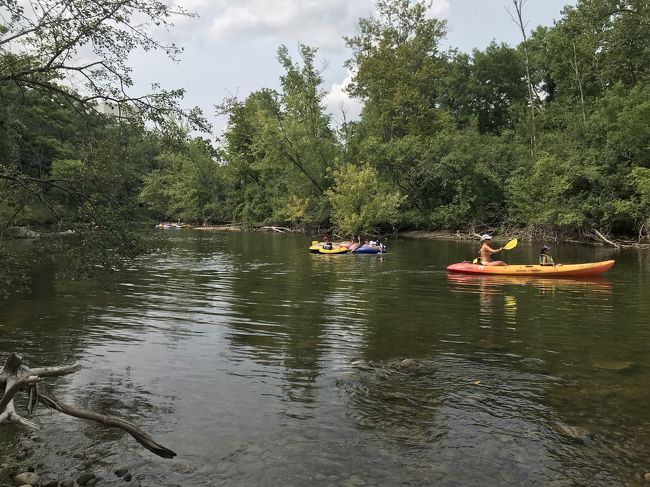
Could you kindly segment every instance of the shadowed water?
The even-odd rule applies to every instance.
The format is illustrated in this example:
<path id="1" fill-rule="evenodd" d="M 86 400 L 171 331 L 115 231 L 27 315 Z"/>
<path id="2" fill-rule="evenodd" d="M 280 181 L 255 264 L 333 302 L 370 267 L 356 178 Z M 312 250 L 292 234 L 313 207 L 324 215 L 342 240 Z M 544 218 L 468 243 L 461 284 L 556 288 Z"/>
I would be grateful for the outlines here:
<path id="1" fill-rule="evenodd" d="M 180 455 L 173 462 L 153 457 L 127 435 L 39 409 L 35 419 L 45 426 L 38 444 L 11 428 L 0 437 L 6 444 L 29 443 L 38 458 L 64 472 L 88 468 L 102 476 L 104 485 L 123 485 L 111 472 L 116 465 L 129 467 L 138 485 L 640 485 L 643 473 L 650 470 L 650 395 L 648 385 L 650 328 L 649 253 L 577 246 L 553 246 L 555 260 L 567 263 L 615 258 L 618 264 L 601 279 L 582 280 L 448 275 L 445 266 L 472 257 L 478 245 L 470 242 L 394 241 L 386 255 L 311 255 L 306 252 L 311 236 L 167 231 L 174 247 L 166 255 L 143 258 L 105 285 L 53 280 L 51 270 L 43 269 L 31 295 L 0 302 L 0 353 L 19 349 L 31 366 L 80 362 L 84 370 L 52 382 L 61 400 L 127 416 Z M 522 244 L 502 257 L 513 264 L 535 261 L 538 246 Z M 89 452 L 83 459 L 72 457 L 78 451 Z"/>

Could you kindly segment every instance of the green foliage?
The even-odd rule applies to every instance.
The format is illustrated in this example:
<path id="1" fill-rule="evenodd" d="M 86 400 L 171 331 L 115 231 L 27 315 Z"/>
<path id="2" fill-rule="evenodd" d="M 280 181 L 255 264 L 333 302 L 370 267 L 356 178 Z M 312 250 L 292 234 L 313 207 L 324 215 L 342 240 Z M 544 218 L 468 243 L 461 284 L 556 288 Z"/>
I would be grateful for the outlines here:
<path id="1" fill-rule="evenodd" d="M 334 173 L 335 182 L 333 187 L 326 192 L 332 206 L 332 219 L 337 229 L 344 234 L 369 234 L 388 229 L 398 221 L 398 209 L 403 197 L 397 192 L 391 192 L 388 186 L 379 182 L 377 171 L 371 166 L 367 164 L 360 167 L 349 165 Z"/>
<path id="2" fill-rule="evenodd" d="M 316 50 L 303 45 L 299 49 L 302 65 L 293 61 L 286 47 L 281 46 L 278 52 L 278 59 L 286 71 L 281 78 L 282 91 L 261 90 L 250 95 L 244 101 L 226 100 L 218 109 L 229 116 L 229 124 L 224 136 L 224 145 L 221 155 L 225 163 L 224 175 L 231 188 L 236 188 L 227 199 L 234 205 L 234 218 L 254 224 L 278 224 L 317 225 L 327 221 L 330 212 L 324 193 L 331 184 L 329 171 L 334 165 L 340 150 L 328 116 L 324 112 L 321 75 L 315 68 Z"/>
<path id="3" fill-rule="evenodd" d="M 377 5 L 378 17 L 359 19 L 357 35 L 345 39 L 353 54 L 347 65 L 356 72 L 349 90 L 351 95 L 364 100 L 361 123 L 365 133 L 388 141 L 409 134 L 429 133 L 437 128 L 439 111 L 436 106 L 440 82 L 445 69 L 445 57 L 440 50 L 439 43 L 445 33 L 445 22 L 434 18 L 427 18 L 425 3 L 406 0 L 378 0 Z"/>
<path id="4" fill-rule="evenodd" d="M 165 152 L 157 157 L 158 168 L 145 175 L 139 199 L 158 216 L 165 220 L 202 221 L 222 221 L 227 219 L 227 215 L 222 214 L 220 208 L 220 199 L 222 198 L 223 184 L 219 174 L 220 168 L 211 155 L 209 146 L 201 139 L 196 139 L 188 144 L 184 153 Z"/>
<path id="5" fill-rule="evenodd" d="M 56 0 L 30 0 L 18 2 L 14 0 L 0 3 L 0 17 L 3 23 L 0 33 L 0 88 L 8 86 L 63 98 L 68 104 L 87 109 L 99 100 L 109 100 L 119 111 L 122 117 L 137 120 L 142 117 L 163 125 L 170 115 L 183 115 L 195 128 L 206 129 L 206 122 L 196 109 L 183 113 L 178 103 L 185 90 L 161 90 L 158 86 L 152 87 L 152 92 L 143 96 L 134 96 L 127 94 L 133 83 L 128 64 L 129 54 L 135 50 L 161 51 L 171 59 L 176 60 L 182 49 L 172 43 L 167 45 L 154 37 L 153 30 L 160 27 L 171 28 L 175 17 L 195 16 L 181 8 L 159 0 L 102 0 L 63 2 Z M 77 78 L 77 85 L 72 89 L 57 84 L 59 80 Z M 77 55 L 81 50 L 85 56 Z"/>
<path id="6" fill-rule="evenodd" d="M 331 221 L 340 229 L 396 225 L 400 228 L 458 228 L 500 224 L 543 227 L 572 232 L 598 227 L 621 233 L 633 233 L 647 215 L 638 168 L 650 167 L 648 120 L 650 116 L 649 65 L 647 38 L 650 12 L 641 0 L 621 3 L 614 0 L 579 1 L 552 27 L 535 29 L 526 46 L 532 82 L 536 90 L 535 127 L 531 124 L 524 48 L 495 43 L 469 54 L 439 48 L 445 29 L 445 22 L 428 17 L 426 1 L 378 0 L 376 16 L 359 20 L 356 35 L 346 38 L 352 54 L 347 64 L 355 73 L 348 93 L 364 102 L 360 119 L 339 128 L 341 147 L 332 142 L 329 118 L 322 114 L 319 74 L 313 69 L 315 50 L 301 46 L 302 67 L 289 58 L 287 49 L 281 46 L 278 57 L 284 69 L 281 92 L 262 90 L 228 107 L 229 127 L 225 134 L 224 175 L 236 190 L 225 198 L 234 203 L 236 215 L 247 221 L 291 223 L 310 226 L 327 222 L 331 205 Z M 340 188 L 345 184 L 362 186 L 364 196 L 380 193 L 401 195 L 398 213 L 380 224 L 372 215 L 361 215 L 357 201 Z M 328 174 L 336 174 L 334 186 L 328 191 L 332 182 Z M 357 161 L 371 161 L 359 170 Z"/>
<path id="7" fill-rule="evenodd" d="M 467 54 L 455 53 L 449 63 L 448 72 L 443 81 L 442 104 L 453 112 L 463 127 L 474 121 L 479 133 L 498 133 L 507 128 L 514 128 L 513 111 L 517 103 L 522 103 L 526 97 L 525 72 L 522 58 L 518 51 L 504 44 L 498 45 L 493 42 L 484 51 L 474 50 L 471 59 Z"/>
<path id="8" fill-rule="evenodd" d="M 561 227 L 583 227 L 587 222 L 588 212 L 594 202 L 590 200 L 590 192 L 599 175 L 593 171 L 594 167 L 579 160 L 561 160 L 551 154 L 542 154 L 535 161 L 530 171 L 521 170 L 510 181 L 509 211 L 514 219 L 524 225 L 541 226 L 549 224 Z"/>

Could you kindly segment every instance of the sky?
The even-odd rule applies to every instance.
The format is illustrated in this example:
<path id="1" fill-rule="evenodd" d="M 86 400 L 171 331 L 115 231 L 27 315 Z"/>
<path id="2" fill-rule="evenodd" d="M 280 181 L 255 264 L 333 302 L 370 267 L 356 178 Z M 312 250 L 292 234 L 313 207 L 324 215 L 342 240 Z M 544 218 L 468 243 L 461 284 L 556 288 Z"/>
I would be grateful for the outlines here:
<path id="1" fill-rule="evenodd" d="M 253 91 L 263 88 L 279 88 L 282 69 L 277 60 L 277 49 L 282 43 L 288 47 L 292 56 L 297 59 L 297 48 L 300 43 L 318 48 L 317 66 L 326 67 L 322 74 L 324 81 L 323 89 L 327 92 L 325 103 L 335 122 L 341 120 L 341 107 L 345 108 L 347 120 L 354 118 L 360 110 L 359 102 L 348 98 L 342 89 L 351 77 L 344 64 L 351 54 L 342 37 L 354 35 L 359 18 L 371 16 L 375 11 L 375 0 L 175 0 L 176 4 L 198 14 L 198 18 L 176 18 L 173 29 L 155 34 L 184 47 L 179 63 L 175 63 L 157 53 L 135 53 L 131 59 L 137 89 L 144 89 L 154 82 L 167 89 L 186 88 L 185 106 L 199 106 L 213 126 L 213 133 L 218 136 L 225 127 L 226 119 L 217 116 L 214 106 L 232 95 L 243 99 Z M 521 35 L 505 8 L 512 10 L 512 0 L 434 0 L 428 15 L 446 19 L 448 33 L 442 47 L 469 52 L 474 48 L 483 49 L 493 40 L 515 45 L 521 41 Z M 572 0 L 528 0 L 523 7 L 528 32 L 540 25 L 551 25 L 560 18 L 563 6 L 576 3 Z"/>

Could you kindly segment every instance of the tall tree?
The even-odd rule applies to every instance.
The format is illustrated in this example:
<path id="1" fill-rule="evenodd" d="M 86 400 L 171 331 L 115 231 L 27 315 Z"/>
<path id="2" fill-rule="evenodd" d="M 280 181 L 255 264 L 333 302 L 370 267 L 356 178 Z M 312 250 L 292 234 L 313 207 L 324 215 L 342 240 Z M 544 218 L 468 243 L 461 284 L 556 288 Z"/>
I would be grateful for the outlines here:
<path id="1" fill-rule="evenodd" d="M 127 63 L 129 54 L 136 49 L 160 50 L 175 61 L 182 50 L 178 46 L 161 42 L 153 34 L 155 28 L 171 28 L 173 17 L 193 15 L 181 8 L 169 6 L 166 2 L 155 0 L 5 0 L 0 5 L 0 17 L 5 21 L 0 26 L 0 87 L 10 84 L 21 88 L 59 94 L 71 104 L 88 106 L 101 99 L 115 103 L 119 112 L 125 116 L 134 112 L 126 106 L 132 104 L 137 112 L 160 121 L 170 113 L 180 110 L 177 103 L 183 93 L 183 89 L 168 91 L 157 89 L 141 97 L 128 93 L 133 84 L 130 67 Z"/>
<path id="2" fill-rule="evenodd" d="M 360 98 L 364 103 L 361 115 L 365 133 L 388 141 L 409 134 L 430 133 L 436 129 L 438 121 L 436 105 L 440 79 L 444 73 L 445 57 L 440 49 L 440 42 L 445 34 L 445 21 L 427 17 L 427 13 L 430 3 L 405 0 L 379 0 L 377 4 L 378 16 L 359 19 L 356 35 L 345 39 L 354 56 L 346 64 L 355 73 L 349 90 L 352 96 Z"/>
<path id="3" fill-rule="evenodd" d="M 225 145 L 224 159 L 231 175 L 238 175 L 238 183 L 245 188 L 255 188 L 242 192 L 248 202 L 242 202 L 246 214 L 254 217 L 256 222 L 292 223 L 321 223 L 328 219 L 328 204 L 325 192 L 331 183 L 329 172 L 337 160 L 339 149 L 335 134 L 330 127 L 330 116 L 326 114 L 323 103 L 322 78 L 315 65 L 316 50 L 301 44 L 299 51 L 302 65 L 293 60 L 285 46 L 278 48 L 278 59 L 285 70 L 280 80 L 282 88 L 280 93 L 264 90 L 252 94 L 243 102 L 228 99 L 218 110 L 230 116 L 228 127 L 224 135 Z"/>
<path id="4" fill-rule="evenodd" d="M 530 141 L 531 153 L 535 153 L 536 139 L 536 108 L 538 96 L 533 80 L 532 73 L 532 69 L 529 52 L 528 37 L 526 30 L 528 24 L 523 19 L 523 7 L 527 0 L 512 0 L 515 12 L 514 14 L 508 11 L 511 17 L 521 32 L 523 41 L 521 45 L 524 55 L 526 77 L 528 92 L 528 105 L 530 117 Z"/>

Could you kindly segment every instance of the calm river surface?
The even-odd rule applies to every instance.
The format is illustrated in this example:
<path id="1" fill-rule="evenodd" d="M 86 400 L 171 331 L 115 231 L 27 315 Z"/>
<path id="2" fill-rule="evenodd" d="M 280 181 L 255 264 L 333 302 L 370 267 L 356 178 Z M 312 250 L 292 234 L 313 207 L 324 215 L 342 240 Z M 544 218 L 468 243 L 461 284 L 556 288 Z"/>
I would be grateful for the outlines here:
<path id="1" fill-rule="evenodd" d="M 1 433 L 0 440 L 16 450 L 30 444 L 37 458 L 52 468 L 72 472 L 88 468 L 102 477 L 102 485 L 125 485 L 111 473 L 116 465 L 129 467 L 137 485 L 325 485 L 356 486 L 419 485 L 639 485 L 650 466 L 650 252 L 562 245 L 552 248 L 556 261 L 568 263 L 616 258 L 616 267 L 599 280 L 553 280 L 451 276 L 445 266 L 474 256 L 476 242 L 434 241 L 389 241 L 388 255 L 308 255 L 309 236 L 245 233 L 207 233 L 171 230 L 172 249 L 164 255 L 145 258 L 118 276 L 110 288 L 87 282 L 57 281 L 44 269 L 31 295 L 0 301 L 0 355 L 19 349 L 31 366 L 80 362 L 84 370 L 51 383 L 61 401 L 125 415 L 179 454 L 175 461 L 155 458 L 127 435 L 41 409 L 34 416 L 44 427 L 35 442 L 16 428 Z M 536 259 L 538 245 L 522 244 L 502 257 L 513 263 L 527 263 Z"/>

